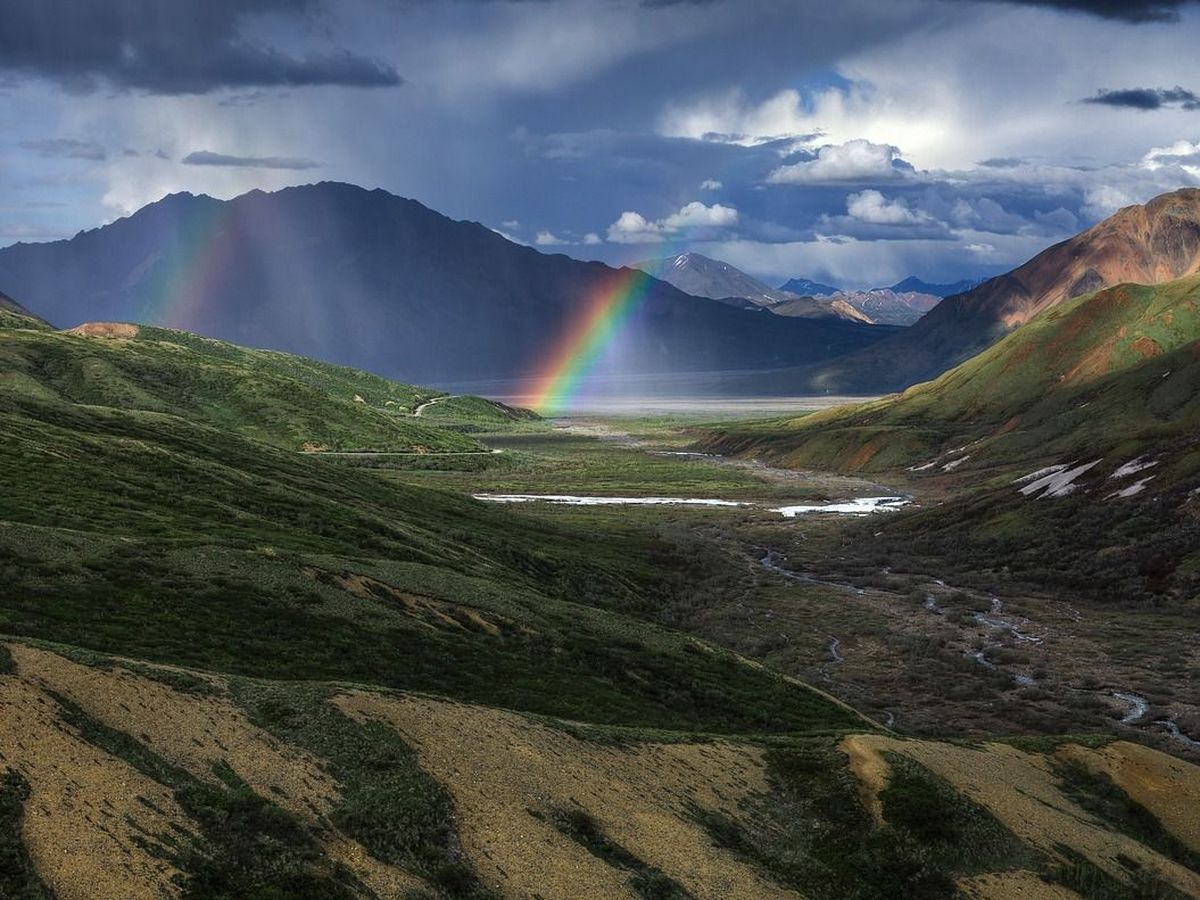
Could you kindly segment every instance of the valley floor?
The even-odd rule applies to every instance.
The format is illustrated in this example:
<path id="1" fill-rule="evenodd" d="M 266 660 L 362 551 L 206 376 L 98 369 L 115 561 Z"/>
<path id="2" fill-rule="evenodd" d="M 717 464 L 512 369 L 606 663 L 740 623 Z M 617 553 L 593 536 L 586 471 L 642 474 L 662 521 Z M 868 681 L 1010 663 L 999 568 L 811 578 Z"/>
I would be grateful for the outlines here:
<path id="1" fill-rule="evenodd" d="M 691 451 L 693 416 L 628 419 L 601 417 L 561 420 L 551 431 L 484 436 L 483 440 L 512 454 L 503 463 L 478 471 L 389 471 L 388 477 L 475 492 L 560 495 L 568 491 L 597 495 L 705 498 L 746 504 L 732 508 L 564 506 L 523 503 L 521 514 L 585 526 L 640 528 L 677 545 L 685 558 L 720 560 L 703 587 L 688 594 L 685 608 L 656 609 L 653 619 L 723 645 L 805 681 L 820 685 L 900 733 L 927 735 L 1109 734 L 1132 737 L 1200 761 L 1200 700 L 1200 640 L 1187 609 L 1145 609 L 1069 596 L 1042 594 L 992 578 L 969 578 L 928 567 L 931 561 L 876 547 L 869 518 L 819 514 L 784 520 L 772 512 L 778 506 L 886 496 L 909 497 L 916 508 L 937 505 L 954 493 L 946 484 L 908 478 L 873 479 L 783 468 Z"/>
<path id="2" fill-rule="evenodd" d="M 910 507 L 861 515 L 777 512 L 863 498 L 900 497 L 925 510 L 953 496 L 952 482 L 797 471 L 708 455 L 693 448 L 695 416 L 459 425 L 491 453 L 298 453 L 243 441 L 184 421 L 51 409 L 42 446 L 20 417 L 4 432 L 12 485 L 0 524 L 0 700 L 0 897 L 49 898 L 606 898 L 1168 897 L 1200 896 L 1200 784 L 1196 637 L 1179 609 L 1132 609 L 1036 592 L 938 567 L 875 541 L 877 527 Z M 477 503 L 469 495 L 494 493 L 716 499 L 736 506 Z M 43 465 L 31 476 L 17 449 L 30 447 Z M 447 415 L 448 400 L 427 407 L 423 418 Z"/>

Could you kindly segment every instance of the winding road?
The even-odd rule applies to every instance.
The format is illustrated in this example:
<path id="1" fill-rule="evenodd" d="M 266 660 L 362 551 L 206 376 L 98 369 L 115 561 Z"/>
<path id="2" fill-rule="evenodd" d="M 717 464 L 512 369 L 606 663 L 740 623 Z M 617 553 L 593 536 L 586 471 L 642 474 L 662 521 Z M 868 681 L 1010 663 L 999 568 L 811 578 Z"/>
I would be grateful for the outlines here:
<path id="1" fill-rule="evenodd" d="M 433 398 L 417 406 L 413 414 L 414 417 L 421 417 L 426 409 L 441 402 L 451 399 L 457 395 L 448 395 L 448 394 Z"/>

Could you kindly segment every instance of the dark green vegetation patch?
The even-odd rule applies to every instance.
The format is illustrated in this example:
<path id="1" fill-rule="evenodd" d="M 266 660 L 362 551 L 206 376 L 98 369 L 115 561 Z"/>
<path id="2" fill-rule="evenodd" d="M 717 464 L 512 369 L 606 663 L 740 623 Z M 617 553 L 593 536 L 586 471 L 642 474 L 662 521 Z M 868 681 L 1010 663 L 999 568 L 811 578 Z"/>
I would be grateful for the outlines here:
<path id="1" fill-rule="evenodd" d="M 376 722 L 356 723 L 330 704 L 331 690 L 323 688 L 236 681 L 232 686 L 235 698 L 246 709 L 252 721 L 287 743 L 299 746 L 328 761 L 341 786 L 341 797 L 331 816 L 334 826 L 361 843 L 376 859 L 419 875 L 443 895 L 458 898 L 485 898 L 493 896 L 480 883 L 467 862 L 456 833 L 452 803 L 444 788 L 419 768 L 415 756 L 393 729 Z"/>
<path id="2" fill-rule="evenodd" d="M 717 843 L 757 862 L 778 881 L 816 900 L 883 900 L 896 897 L 941 898 L 957 894 L 956 879 L 966 875 L 1020 867 L 1031 854 L 986 812 L 913 764 L 892 760 L 898 780 L 884 794 L 886 825 L 878 826 L 862 804 L 857 781 L 847 767 L 845 756 L 830 743 L 813 741 L 768 752 L 772 792 L 754 805 L 744 823 L 710 811 L 696 810 L 696 815 Z M 966 830 L 931 833 L 926 815 L 942 817 Z"/>
<path id="3" fill-rule="evenodd" d="M 25 805 L 29 798 L 29 784 L 20 773 L 7 768 L 0 778 L 0 896 L 9 900 L 53 900 L 54 895 L 37 874 L 22 839 L 22 823 Z"/>
<path id="4" fill-rule="evenodd" d="M 629 884 L 638 896 L 647 900 L 694 900 L 694 895 L 677 882 L 655 867 L 648 864 L 611 839 L 596 820 L 584 810 L 574 807 L 563 809 L 553 809 L 548 817 L 559 831 L 585 848 L 589 853 L 616 868 L 631 872 Z"/>

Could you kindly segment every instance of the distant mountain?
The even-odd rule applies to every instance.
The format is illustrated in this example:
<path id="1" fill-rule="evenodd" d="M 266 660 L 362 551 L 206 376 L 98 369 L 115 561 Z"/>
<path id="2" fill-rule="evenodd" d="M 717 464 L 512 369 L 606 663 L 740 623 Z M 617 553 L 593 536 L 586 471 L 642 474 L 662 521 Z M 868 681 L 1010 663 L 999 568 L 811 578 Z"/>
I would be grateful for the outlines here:
<path id="1" fill-rule="evenodd" d="M 727 263 L 692 252 L 687 252 L 672 257 L 650 260 L 634 264 L 634 268 L 638 268 L 674 286 L 685 293 L 725 302 L 743 300 L 759 307 L 790 300 L 791 296 L 783 291 L 774 289 Z M 746 304 L 735 302 L 730 305 L 745 306 Z"/>
<path id="2" fill-rule="evenodd" d="M 1050 247 L 1013 271 L 986 281 L 967 292 L 941 302 L 915 325 L 882 341 L 829 362 L 816 363 L 761 378 L 750 378 L 738 389 L 784 393 L 874 393 L 897 390 L 934 377 L 975 354 L 1042 311 L 1083 294 L 1124 282 L 1157 284 L 1200 271 L 1200 189 L 1187 188 L 1160 196 L 1143 205 L 1127 207 L 1073 238 Z"/>
<path id="3" fill-rule="evenodd" d="M 940 284 L 926 282 L 914 276 L 910 276 L 885 289 L 898 293 L 906 293 L 910 292 L 934 296 L 940 298 L 954 295 L 968 291 L 982 283 L 985 279 L 981 278 L 971 279 L 965 279 L 952 283 Z"/>
<path id="4" fill-rule="evenodd" d="M 937 294 L 933 291 L 910 286 L 915 283 L 926 287 L 949 288 L 950 285 L 927 285 L 912 277 L 891 288 L 878 288 L 866 291 L 850 291 L 805 278 L 793 278 L 781 286 L 780 290 L 807 297 L 836 298 L 836 307 L 843 310 L 850 308 L 858 314 L 848 316 L 869 323 L 905 326 L 911 325 L 932 308 L 944 294 Z"/>
<path id="5" fill-rule="evenodd" d="M 228 201 L 183 193 L 171 195 L 123 219 L 63 241 L 14 245 L 0 250 L 0 284 L 61 327 L 88 321 L 125 321 L 178 328 L 250 346 L 270 348 L 350 365 L 403 381 L 420 383 L 520 378 L 540 370 L 600 297 L 617 297 L 630 288 L 630 272 L 519 246 L 477 223 L 454 221 L 417 203 L 382 191 L 329 182 L 266 193 L 257 190 Z M 639 301 L 623 324 L 621 337 L 599 361 L 598 372 L 676 372 L 779 368 L 852 351 L 880 338 L 886 331 L 838 321 L 786 320 L 746 312 L 685 294 L 664 282 L 638 286 Z"/>
<path id="6" fill-rule="evenodd" d="M 935 294 L 910 291 L 900 292 L 889 288 L 882 288 L 859 292 L 839 292 L 833 297 L 847 304 L 856 310 L 872 323 L 907 326 L 912 325 L 939 303 L 941 298 Z"/>
<path id="7" fill-rule="evenodd" d="M 816 320 L 837 320 L 873 324 L 872 320 L 849 304 L 826 297 L 801 296 L 784 290 L 775 290 L 729 264 L 689 251 L 678 256 L 639 263 L 634 266 L 655 276 L 694 296 L 708 298 L 741 308 L 766 308 L 777 315 L 789 318 Z"/>
<path id="8" fill-rule="evenodd" d="M 840 288 L 805 278 L 792 278 L 780 286 L 779 290 L 803 296 L 813 296 L 832 295 L 841 292 Z"/>
<path id="9" fill-rule="evenodd" d="M 865 324 L 905 324 L 903 323 L 876 323 L 866 314 L 855 307 L 843 295 L 823 296 L 799 296 L 770 307 L 770 312 L 780 316 L 819 319 L 838 318 L 850 321 L 855 321 Z"/>

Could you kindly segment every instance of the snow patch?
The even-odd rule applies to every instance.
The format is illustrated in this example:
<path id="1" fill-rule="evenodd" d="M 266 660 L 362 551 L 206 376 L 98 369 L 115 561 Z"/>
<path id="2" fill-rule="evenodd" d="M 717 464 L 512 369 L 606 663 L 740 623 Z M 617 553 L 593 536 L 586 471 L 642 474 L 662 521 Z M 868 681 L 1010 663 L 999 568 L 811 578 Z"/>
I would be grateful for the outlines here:
<path id="1" fill-rule="evenodd" d="M 1125 463 L 1109 476 L 1113 479 L 1120 479 L 1152 467 L 1158 464 L 1158 461 L 1152 460 L 1147 460 L 1140 456 L 1135 459 Z"/>
<path id="2" fill-rule="evenodd" d="M 1011 484 L 1023 484 L 1036 479 L 1039 479 L 1047 475 L 1061 471 L 1067 468 L 1071 463 L 1050 466 L 1040 469 L 1014 480 Z"/>
<path id="3" fill-rule="evenodd" d="M 1065 469 L 1048 474 L 1029 483 L 1019 489 L 1020 493 L 1026 496 L 1037 496 L 1041 498 L 1057 498 L 1065 496 L 1075 491 L 1078 486 L 1074 484 L 1074 480 L 1101 462 L 1102 458 L 1069 469 Z"/>
<path id="4" fill-rule="evenodd" d="M 850 515 L 865 515 L 876 512 L 894 510 L 909 504 L 911 500 L 901 497 L 868 497 L 822 505 L 802 505 L 781 507 L 774 510 L 785 517 L 792 518 L 800 515 L 814 513 L 830 513 Z"/>
<path id="5" fill-rule="evenodd" d="M 970 454 L 967 454 L 959 458 L 946 463 L 941 467 L 943 471 L 949 472 L 955 469 L 966 461 L 970 459 Z"/>
<path id="6" fill-rule="evenodd" d="M 1144 490 L 1147 483 L 1155 477 L 1153 476 L 1147 476 L 1124 488 L 1109 494 L 1104 498 L 1107 500 L 1117 498 L 1127 498 L 1132 497 L 1140 493 Z"/>

